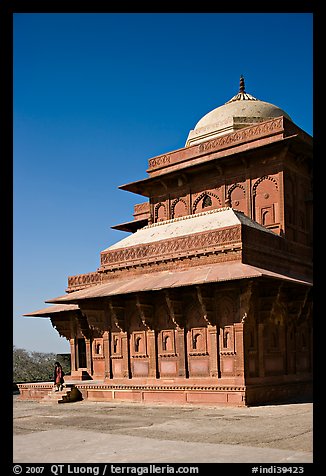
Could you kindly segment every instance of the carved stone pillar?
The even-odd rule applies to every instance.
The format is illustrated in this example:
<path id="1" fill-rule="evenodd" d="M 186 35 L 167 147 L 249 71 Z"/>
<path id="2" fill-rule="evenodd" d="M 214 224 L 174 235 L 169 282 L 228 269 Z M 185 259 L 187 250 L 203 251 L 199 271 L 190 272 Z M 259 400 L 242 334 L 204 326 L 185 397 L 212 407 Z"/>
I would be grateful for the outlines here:
<path id="1" fill-rule="evenodd" d="M 258 326 L 258 367 L 259 377 L 264 377 L 265 375 L 264 354 L 264 323 L 259 323 Z"/>
<path id="2" fill-rule="evenodd" d="M 136 304 L 139 314 L 142 323 L 146 329 L 146 339 L 147 343 L 146 347 L 149 360 L 148 376 L 156 379 L 158 375 L 157 371 L 158 367 L 157 357 L 158 359 L 157 346 L 157 341 L 156 337 L 154 320 L 153 305 L 148 302 L 147 296 L 139 293 L 136 297 Z"/>
<path id="3" fill-rule="evenodd" d="M 70 341 L 70 345 L 71 363 L 71 372 L 73 372 L 77 370 L 76 354 L 75 339 L 76 338 L 71 338 Z"/>
<path id="4" fill-rule="evenodd" d="M 106 379 L 110 379 L 112 375 L 111 370 L 111 360 L 110 356 L 111 352 L 110 345 L 110 332 L 106 330 L 103 334 L 103 349 L 105 362 L 104 363 L 104 378 Z"/>
<path id="5" fill-rule="evenodd" d="M 182 301 L 178 297 L 175 291 L 171 290 L 165 290 L 165 298 L 171 320 L 175 324 L 176 328 L 175 333 L 175 341 L 176 353 L 178 357 L 178 376 L 183 377 L 188 377 L 187 353 L 186 338 L 186 332 L 184 328 L 184 322 L 182 308 Z"/>
<path id="6" fill-rule="evenodd" d="M 219 375 L 219 367 L 218 348 L 218 344 L 217 327 L 214 325 L 208 325 L 207 329 L 208 333 L 208 349 L 210 361 L 209 364 L 210 372 L 210 376 L 213 377 L 218 377 Z"/>
<path id="7" fill-rule="evenodd" d="M 90 375 L 94 374 L 93 373 L 92 356 L 92 350 L 91 339 L 85 339 L 86 349 L 86 359 L 87 369 Z"/>
<path id="8" fill-rule="evenodd" d="M 125 378 L 131 378 L 131 373 L 130 352 L 130 334 L 127 332 L 123 332 L 121 336 L 121 343 L 123 359 L 122 370 L 122 376 Z"/>
<path id="9" fill-rule="evenodd" d="M 207 330 L 209 362 L 209 373 L 210 377 L 218 377 L 219 373 L 219 361 L 218 344 L 217 327 L 215 324 L 214 300 L 208 287 L 202 286 L 196 286 L 196 293 L 197 297 L 204 320 L 207 322 Z"/>
<path id="10" fill-rule="evenodd" d="M 243 329 L 244 325 L 241 321 L 241 323 L 234 323 L 234 328 L 235 350 L 235 368 L 234 370 L 235 376 L 239 376 L 244 377 L 244 338 Z"/>
<path id="11" fill-rule="evenodd" d="M 177 328 L 176 333 L 176 352 L 178 356 L 178 376 L 183 377 L 187 377 L 188 375 L 187 362 L 186 357 L 187 353 L 186 340 L 186 333 L 184 328 Z"/>
<path id="12" fill-rule="evenodd" d="M 120 331 L 121 339 L 121 376 L 125 378 L 131 378 L 130 346 L 130 336 L 128 330 L 128 326 L 126 317 L 125 304 L 121 299 L 117 298 L 113 298 L 109 301 L 108 305 L 111 321 L 111 325 L 113 329 L 116 328 Z M 110 364 L 112 367 L 112 360 L 111 360 Z M 111 374 L 112 376 L 112 369 Z"/>
<path id="13" fill-rule="evenodd" d="M 147 330 L 146 334 L 147 336 L 147 350 L 149 358 L 149 371 L 148 376 L 153 378 L 157 378 L 157 370 L 158 366 L 157 359 L 157 351 L 156 342 L 157 344 L 156 334 L 155 330 Z"/>

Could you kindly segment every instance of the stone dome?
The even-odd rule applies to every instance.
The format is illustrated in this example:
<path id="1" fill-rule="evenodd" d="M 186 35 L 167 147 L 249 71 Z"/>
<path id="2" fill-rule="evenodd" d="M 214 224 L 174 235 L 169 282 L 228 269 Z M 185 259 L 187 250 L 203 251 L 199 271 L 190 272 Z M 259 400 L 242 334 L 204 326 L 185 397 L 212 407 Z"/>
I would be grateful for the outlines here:
<path id="1" fill-rule="evenodd" d="M 193 130 L 190 131 L 186 142 L 186 146 L 194 145 L 237 130 L 275 117 L 283 116 L 291 120 L 288 114 L 278 107 L 270 103 L 262 101 L 245 92 L 244 79 L 241 75 L 239 93 L 234 96 L 222 106 L 216 108 L 209 112 L 200 119 Z"/>

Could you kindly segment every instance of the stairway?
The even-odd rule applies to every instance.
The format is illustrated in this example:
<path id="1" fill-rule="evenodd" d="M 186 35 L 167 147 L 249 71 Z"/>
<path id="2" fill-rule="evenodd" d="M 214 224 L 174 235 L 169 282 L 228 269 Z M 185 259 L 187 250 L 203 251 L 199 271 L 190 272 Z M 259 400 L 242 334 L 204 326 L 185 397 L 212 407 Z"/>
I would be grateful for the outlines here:
<path id="1" fill-rule="evenodd" d="M 46 403 L 67 403 L 82 400 L 82 395 L 75 385 L 71 384 L 65 384 L 63 390 L 55 392 L 56 391 L 52 390 L 44 397 L 39 402 Z"/>

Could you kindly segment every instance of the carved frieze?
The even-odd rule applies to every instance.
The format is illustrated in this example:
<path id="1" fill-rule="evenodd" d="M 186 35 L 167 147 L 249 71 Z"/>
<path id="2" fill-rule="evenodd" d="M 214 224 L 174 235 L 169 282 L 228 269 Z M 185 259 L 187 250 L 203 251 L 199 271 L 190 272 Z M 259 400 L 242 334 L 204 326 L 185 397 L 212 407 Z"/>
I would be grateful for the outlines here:
<path id="1" fill-rule="evenodd" d="M 144 261 L 146 264 L 150 259 L 157 260 L 171 258 L 182 255 L 187 256 L 190 254 L 199 255 L 203 253 L 207 253 L 211 248 L 212 252 L 216 247 L 238 242 L 241 240 L 241 231 L 240 226 L 232 226 L 224 229 L 190 235 L 185 236 L 168 240 L 162 240 L 155 243 L 148 243 L 145 245 L 139 245 L 118 250 L 112 250 L 101 253 L 101 266 L 128 263 L 130 265 Z"/>
<path id="2" fill-rule="evenodd" d="M 149 171 L 175 164 L 195 158 L 199 154 L 212 151 L 216 151 L 224 149 L 234 145 L 240 144 L 244 142 L 249 142 L 265 136 L 269 136 L 278 132 L 280 133 L 284 132 L 284 127 L 283 118 L 279 117 L 271 120 L 265 121 L 256 125 L 247 127 L 237 131 L 204 142 L 200 144 L 189 147 L 186 152 L 177 151 L 162 155 L 149 159 Z M 286 129 L 288 129 L 289 121 L 286 121 Z M 298 129 L 296 129 L 296 133 L 298 133 Z"/>
<path id="3" fill-rule="evenodd" d="M 153 168 L 164 165 L 170 164 L 171 160 L 171 156 L 169 154 L 165 154 L 165 155 L 158 156 L 153 158 L 149 160 L 149 168 Z"/>
<path id="4" fill-rule="evenodd" d="M 198 146 L 199 152 L 208 151 L 214 149 L 214 150 L 245 141 L 249 141 L 262 136 L 267 135 L 278 130 L 281 131 L 283 130 L 283 120 L 281 117 L 279 118 L 264 122 L 258 125 L 249 127 L 236 132 L 231 133 L 203 143 Z"/>
<path id="5" fill-rule="evenodd" d="M 96 272 L 89 272 L 91 273 L 81 274 L 77 275 L 68 277 L 68 289 L 73 287 L 74 288 L 81 288 L 101 283 L 102 281 L 102 276 L 100 273 Z"/>

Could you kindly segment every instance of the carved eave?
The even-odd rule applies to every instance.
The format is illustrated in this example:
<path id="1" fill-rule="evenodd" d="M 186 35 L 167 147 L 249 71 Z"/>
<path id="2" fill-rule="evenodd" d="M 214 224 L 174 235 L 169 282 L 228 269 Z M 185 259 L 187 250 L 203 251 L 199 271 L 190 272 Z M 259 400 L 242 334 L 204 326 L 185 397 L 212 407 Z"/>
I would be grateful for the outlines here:
<path id="1" fill-rule="evenodd" d="M 42 309 L 32 312 L 23 314 L 24 317 L 47 317 L 60 316 L 60 318 L 66 317 L 66 316 L 70 317 L 70 313 L 74 313 L 79 311 L 80 310 L 78 305 L 76 304 L 55 304 L 57 305 L 52 305 Z"/>
<path id="2" fill-rule="evenodd" d="M 50 320 L 53 327 L 58 333 L 60 336 L 65 338 L 69 340 L 75 336 L 78 332 L 78 319 L 81 315 L 80 309 L 76 311 L 65 311 L 51 315 Z"/>
<path id="3" fill-rule="evenodd" d="M 110 320 L 110 315 L 108 303 L 106 301 L 96 300 L 88 300 L 80 303 L 80 307 L 82 314 L 86 317 L 88 325 L 93 335 L 103 335 L 104 332 L 111 327 Z"/>
<path id="4" fill-rule="evenodd" d="M 27 317 L 46 317 L 50 318 L 51 323 L 61 337 L 64 337 L 69 340 L 79 333 L 83 334 L 87 338 L 90 334 L 90 330 L 87 321 L 85 324 L 85 319 L 80 308 L 77 304 L 59 304 L 55 305 L 52 305 L 46 308 L 31 313 L 23 314 Z"/>
<path id="5" fill-rule="evenodd" d="M 141 219 L 137 220 L 134 220 L 116 225 L 110 227 L 113 229 L 120 231 L 122 231 L 134 233 L 138 230 L 148 225 L 148 219 Z"/>
<path id="6" fill-rule="evenodd" d="M 127 191 L 144 196 L 149 197 L 152 195 L 153 185 L 156 186 L 155 185 L 160 182 L 154 179 L 146 178 L 145 179 L 137 181 L 132 182 L 127 184 L 121 185 L 117 188 Z"/>

